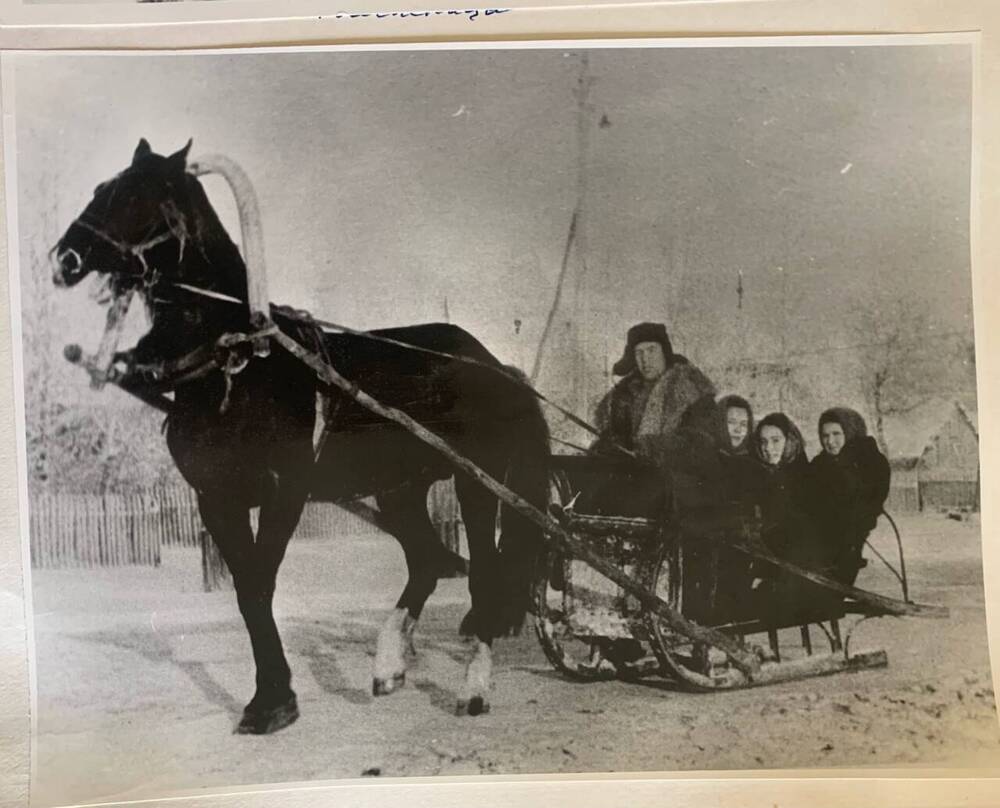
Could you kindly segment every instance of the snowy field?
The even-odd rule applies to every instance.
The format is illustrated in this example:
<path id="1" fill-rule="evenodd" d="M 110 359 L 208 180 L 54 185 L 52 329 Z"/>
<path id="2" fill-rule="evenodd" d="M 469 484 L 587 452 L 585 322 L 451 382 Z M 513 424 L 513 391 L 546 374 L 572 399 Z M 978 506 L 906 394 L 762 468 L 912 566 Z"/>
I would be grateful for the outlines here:
<path id="1" fill-rule="evenodd" d="M 231 731 L 254 686 L 250 647 L 231 592 L 203 593 L 198 550 L 169 550 L 160 568 L 33 571 L 38 695 L 38 736 L 33 805 L 133 799 L 204 788 L 379 775 L 398 776 L 943 764 L 947 766 L 1000 765 L 1000 740 L 987 651 L 978 522 L 958 522 L 930 514 L 902 519 L 913 599 L 950 607 L 949 620 L 869 620 L 856 631 L 851 650 L 885 648 L 889 668 L 728 693 L 700 695 L 679 692 L 665 682 L 576 684 L 550 670 L 532 633 L 499 643 L 491 714 L 474 718 L 453 716 L 466 651 L 455 630 L 467 604 L 465 579 L 441 581 L 417 631 L 417 656 L 402 692 L 373 700 L 369 684 L 377 628 L 405 582 L 402 554 L 393 540 L 367 537 L 293 541 L 281 572 L 276 607 L 303 716 L 296 724 L 270 737 L 232 736 Z M 858 585 L 895 595 L 892 578 L 873 561 Z M 873 539 L 883 553 L 893 549 L 889 529 L 881 525 Z"/>

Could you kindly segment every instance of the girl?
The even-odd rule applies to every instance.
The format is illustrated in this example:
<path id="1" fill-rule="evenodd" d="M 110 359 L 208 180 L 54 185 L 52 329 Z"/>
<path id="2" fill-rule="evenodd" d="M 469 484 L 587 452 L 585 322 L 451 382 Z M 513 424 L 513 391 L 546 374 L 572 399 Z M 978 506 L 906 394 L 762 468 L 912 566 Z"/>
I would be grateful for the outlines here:
<path id="1" fill-rule="evenodd" d="M 763 542 L 774 555 L 803 568 L 816 569 L 821 564 L 820 543 L 811 515 L 811 492 L 809 464 L 804 451 L 804 444 L 800 431 L 784 413 L 771 413 L 759 422 L 753 434 L 751 451 L 761 475 L 760 500 Z M 753 586 L 761 616 L 772 623 L 789 624 L 804 618 L 816 589 L 798 576 L 781 572 L 765 564 L 755 564 L 753 571 L 756 578 Z"/>
<path id="2" fill-rule="evenodd" d="M 877 521 L 889 492 L 890 476 L 889 463 L 867 431 L 864 419 L 854 410 L 842 406 L 826 410 L 819 418 L 818 428 L 822 450 L 811 463 L 815 515 L 822 530 L 825 572 L 831 577 L 847 585 L 853 585 L 859 571 L 865 564 L 861 554 L 864 543 Z"/>
<path id="3" fill-rule="evenodd" d="M 717 401 L 707 396 L 688 409 L 675 433 L 665 447 L 670 506 L 670 523 L 680 534 L 684 550 L 684 611 L 690 617 L 711 624 L 738 616 L 737 604 L 743 600 L 749 587 L 748 564 L 743 554 L 726 549 L 720 540 L 740 541 L 742 524 L 752 516 L 757 499 L 757 474 L 748 451 L 753 422 L 750 404 L 740 396 L 727 396 Z"/>
<path id="4" fill-rule="evenodd" d="M 733 520 L 730 539 L 742 542 L 746 537 L 739 533 L 742 525 L 753 518 L 760 499 L 759 474 L 750 450 L 754 428 L 753 411 L 748 401 L 737 395 L 726 395 L 717 402 L 715 433 L 715 444 L 719 464 L 720 490 L 724 508 Z M 722 548 L 718 556 L 717 593 L 716 602 L 719 615 L 735 620 L 745 615 L 752 581 L 749 558 L 741 552 Z"/>

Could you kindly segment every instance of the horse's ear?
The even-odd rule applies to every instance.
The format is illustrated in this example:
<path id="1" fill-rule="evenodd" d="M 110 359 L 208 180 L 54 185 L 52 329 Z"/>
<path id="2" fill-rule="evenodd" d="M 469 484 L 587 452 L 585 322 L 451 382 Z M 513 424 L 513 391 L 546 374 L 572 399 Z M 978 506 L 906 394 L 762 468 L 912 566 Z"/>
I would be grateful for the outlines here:
<path id="1" fill-rule="evenodd" d="M 151 154 L 152 152 L 150 145 L 145 138 L 141 138 L 133 154 L 133 165 L 138 162 L 142 158 Z"/>
<path id="2" fill-rule="evenodd" d="M 182 171 L 186 168 L 186 163 L 188 154 L 192 145 L 193 139 L 189 139 L 185 146 L 170 156 L 168 159 L 172 167 Z"/>

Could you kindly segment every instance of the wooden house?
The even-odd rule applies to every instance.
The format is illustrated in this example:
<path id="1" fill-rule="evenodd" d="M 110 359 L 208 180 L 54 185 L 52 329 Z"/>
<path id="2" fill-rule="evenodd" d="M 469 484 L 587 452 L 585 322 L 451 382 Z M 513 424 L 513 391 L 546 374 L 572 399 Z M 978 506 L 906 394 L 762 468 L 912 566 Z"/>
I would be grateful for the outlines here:
<path id="1" fill-rule="evenodd" d="M 916 408 L 906 415 L 885 418 L 884 429 L 892 471 L 890 494 L 886 507 L 891 512 L 930 510 L 979 510 L 979 478 L 978 423 L 975 409 L 955 400 L 935 400 Z"/>

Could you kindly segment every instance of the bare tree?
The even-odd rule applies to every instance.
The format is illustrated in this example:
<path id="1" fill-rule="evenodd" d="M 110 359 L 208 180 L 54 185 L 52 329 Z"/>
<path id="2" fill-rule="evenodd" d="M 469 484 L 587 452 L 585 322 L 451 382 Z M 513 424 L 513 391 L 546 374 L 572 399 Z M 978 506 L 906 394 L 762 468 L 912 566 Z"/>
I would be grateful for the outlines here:
<path id="1" fill-rule="evenodd" d="M 874 420 L 874 433 L 882 451 L 888 454 L 889 448 L 885 434 L 885 418 L 906 414 L 933 398 L 967 388 L 968 364 L 963 358 L 969 352 L 962 335 L 943 329 L 932 320 L 925 301 L 899 294 L 877 297 L 858 309 L 855 330 L 857 341 L 856 355 L 860 365 L 861 390 Z"/>
<path id="2" fill-rule="evenodd" d="M 61 357 L 64 311 L 60 311 L 48 261 L 48 249 L 57 241 L 61 226 L 56 201 L 54 174 L 44 171 L 22 191 L 20 304 L 24 381 L 28 485 L 35 489 L 42 488 L 100 493 L 146 487 L 164 482 L 174 473 L 161 433 L 159 414 L 137 404 L 127 396 L 110 388 L 99 396 L 90 395 L 85 374 L 67 364 Z"/>

